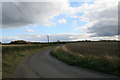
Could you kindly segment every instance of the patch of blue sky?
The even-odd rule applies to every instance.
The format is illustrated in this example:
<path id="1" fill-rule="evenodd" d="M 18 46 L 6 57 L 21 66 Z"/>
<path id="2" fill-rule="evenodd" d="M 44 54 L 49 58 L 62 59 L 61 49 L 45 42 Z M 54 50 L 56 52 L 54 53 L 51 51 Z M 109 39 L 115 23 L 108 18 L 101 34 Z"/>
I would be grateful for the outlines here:
<path id="1" fill-rule="evenodd" d="M 97 0 L 67 0 L 70 2 L 95 2 Z"/>
<path id="2" fill-rule="evenodd" d="M 63 33 L 83 33 L 80 31 L 76 31 L 74 30 L 75 26 L 76 28 L 84 25 L 85 24 L 87 23 L 85 22 L 80 22 L 79 19 L 69 17 L 65 17 L 65 15 L 61 15 L 59 16 L 55 18 L 53 18 L 55 19 L 51 21 L 57 24 L 56 25 L 49 27 L 47 27 L 43 25 L 39 24 L 39 26 L 34 28 L 35 32 L 38 34 L 50 34 Z M 64 18 L 67 22 L 65 24 L 61 23 L 56 22 L 61 19 L 63 19 Z M 78 22 L 74 24 L 73 22 L 74 20 L 78 21 Z"/>
<path id="3" fill-rule="evenodd" d="M 26 27 L 20 27 L 18 28 L 3 28 L 2 31 L 2 36 L 10 36 L 8 35 L 13 36 L 18 35 L 23 33 L 25 30 L 24 28 Z"/>
<path id="4" fill-rule="evenodd" d="M 67 24 L 56 24 L 56 26 L 50 27 L 42 26 L 38 26 L 40 27 L 35 30 L 37 32 L 35 33 L 42 34 L 53 34 L 66 33 L 79 33 L 79 31 L 74 31 L 72 27 L 68 27 L 70 26 L 68 24 L 70 23 L 65 23 Z"/>
<path id="5" fill-rule="evenodd" d="M 73 7 L 79 7 L 84 3 L 86 2 L 69 2 L 70 6 Z"/>
<path id="6" fill-rule="evenodd" d="M 72 2 L 74 1 L 68 3 L 71 5 L 69 6 L 74 7 L 79 7 L 85 3 L 92 4 L 95 2 L 93 1 L 89 2 L 81 1 L 82 2 L 78 1 Z"/>
<path id="7" fill-rule="evenodd" d="M 55 17 L 50 21 L 52 22 L 56 24 L 57 25 L 54 25 L 50 27 L 45 26 L 41 24 L 38 25 L 38 27 L 34 27 L 33 25 L 26 26 L 17 28 L 6 28 L 4 29 L 3 27 L 2 32 L 3 33 L 2 36 L 6 36 L 11 35 L 11 36 L 23 34 L 25 33 L 26 34 L 31 32 L 25 32 L 25 30 L 30 29 L 35 31 L 35 33 L 40 34 L 49 34 L 64 33 L 83 33 L 80 31 L 75 31 L 74 28 L 80 27 L 86 24 L 87 23 L 79 20 L 81 19 L 77 18 L 73 18 L 68 15 L 64 14 L 62 14 L 60 15 Z M 70 2 L 70 6 L 73 7 L 78 7 L 84 3 L 82 2 Z M 58 23 L 58 20 L 63 19 L 63 18 L 66 19 L 67 23 L 63 24 L 62 23 Z M 82 16 L 82 13 L 79 13 L 74 16 Z M 75 23 L 73 23 L 73 21 L 78 21 Z"/>

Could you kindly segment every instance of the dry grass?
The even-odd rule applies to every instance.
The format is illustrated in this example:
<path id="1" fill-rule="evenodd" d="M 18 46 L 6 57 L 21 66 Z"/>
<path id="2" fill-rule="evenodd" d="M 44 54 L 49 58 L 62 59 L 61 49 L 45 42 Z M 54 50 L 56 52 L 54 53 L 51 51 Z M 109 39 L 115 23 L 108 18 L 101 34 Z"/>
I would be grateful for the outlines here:
<path id="1" fill-rule="evenodd" d="M 37 44 L 15 44 L 17 45 L 13 44 L 9 44 L 11 45 L 0 45 L 0 46 L 4 47 L 5 46 L 33 46 Z"/>

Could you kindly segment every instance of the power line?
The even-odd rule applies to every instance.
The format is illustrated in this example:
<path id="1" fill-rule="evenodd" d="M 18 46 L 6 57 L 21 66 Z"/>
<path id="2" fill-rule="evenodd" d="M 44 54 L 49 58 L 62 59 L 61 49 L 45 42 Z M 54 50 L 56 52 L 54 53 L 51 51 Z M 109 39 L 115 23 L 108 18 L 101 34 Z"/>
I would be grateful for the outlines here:
<path id="1" fill-rule="evenodd" d="M 15 7 L 25 18 L 26 20 L 27 18 L 28 23 L 31 22 L 29 23 L 34 23 L 29 19 L 30 18 L 26 16 L 22 10 L 21 12 L 21 9 L 17 7 L 17 5 L 11 0 L 12 3 Z"/>

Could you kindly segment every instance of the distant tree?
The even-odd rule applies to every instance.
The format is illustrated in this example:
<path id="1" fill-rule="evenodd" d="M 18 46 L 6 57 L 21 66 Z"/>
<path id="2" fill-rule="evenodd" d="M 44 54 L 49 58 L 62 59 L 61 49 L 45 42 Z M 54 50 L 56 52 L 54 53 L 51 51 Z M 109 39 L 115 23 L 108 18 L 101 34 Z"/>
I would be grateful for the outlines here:
<path id="1" fill-rule="evenodd" d="M 17 40 L 15 41 L 11 41 L 10 44 L 26 44 L 31 43 L 23 40 Z"/>
<path id="2" fill-rule="evenodd" d="M 57 42 L 60 42 L 60 40 L 57 40 Z"/>
<path id="3" fill-rule="evenodd" d="M 60 40 L 57 40 L 57 43 L 60 44 Z"/>

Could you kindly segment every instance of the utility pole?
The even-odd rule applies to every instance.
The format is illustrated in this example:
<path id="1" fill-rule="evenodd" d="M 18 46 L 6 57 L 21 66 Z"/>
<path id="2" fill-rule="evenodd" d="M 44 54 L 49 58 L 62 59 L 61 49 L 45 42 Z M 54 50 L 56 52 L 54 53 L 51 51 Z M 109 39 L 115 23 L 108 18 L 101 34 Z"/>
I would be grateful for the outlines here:
<path id="1" fill-rule="evenodd" d="M 47 35 L 47 40 L 49 44 L 49 35 Z"/>

